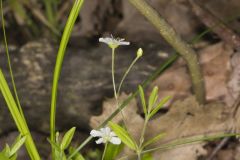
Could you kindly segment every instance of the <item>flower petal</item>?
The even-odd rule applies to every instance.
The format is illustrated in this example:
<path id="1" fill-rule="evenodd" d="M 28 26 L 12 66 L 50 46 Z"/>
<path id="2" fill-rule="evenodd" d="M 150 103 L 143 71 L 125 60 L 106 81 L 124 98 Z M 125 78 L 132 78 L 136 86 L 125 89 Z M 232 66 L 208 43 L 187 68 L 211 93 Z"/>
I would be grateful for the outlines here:
<path id="1" fill-rule="evenodd" d="M 111 131 L 112 130 L 108 127 L 105 127 L 105 131 L 106 135 L 110 135 Z"/>
<path id="2" fill-rule="evenodd" d="M 99 38 L 99 42 L 107 43 L 108 45 L 108 42 L 106 38 Z"/>
<path id="3" fill-rule="evenodd" d="M 92 130 L 90 133 L 91 136 L 94 137 L 102 137 L 103 133 L 102 135 L 102 132 L 96 130 Z"/>
<path id="4" fill-rule="evenodd" d="M 111 131 L 109 135 L 112 137 L 116 136 L 116 135 L 112 130 L 112 133 Z"/>
<path id="5" fill-rule="evenodd" d="M 121 139 L 117 137 L 112 137 L 110 140 L 111 143 L 117 145 L 121 144 Z"/>
<path id="6" fill-rule="evenodd" d="M 97 145 L 98 144 L 105 143 L 103 138 L 99 138 L 99 139 L 95 141 Z"/>
<path id="7" fill-rule="evenodd" d="M 99 42 L 102 42 L 108 44 L 110 48 L 116 48 L 120 45 L 130 45 L 130 42 L 125 41 L 125 39 L 117 38 L 118 39 L 113 38 L 113 35 L 112 37 L 100 38 L 99 37 Z"/>
<path id="8" fill-rule="evenodd" d="M 121 41 L 120 43 L 119 41 L 119 45 L 130 45 L 130 42 L 125 41 Z"/>

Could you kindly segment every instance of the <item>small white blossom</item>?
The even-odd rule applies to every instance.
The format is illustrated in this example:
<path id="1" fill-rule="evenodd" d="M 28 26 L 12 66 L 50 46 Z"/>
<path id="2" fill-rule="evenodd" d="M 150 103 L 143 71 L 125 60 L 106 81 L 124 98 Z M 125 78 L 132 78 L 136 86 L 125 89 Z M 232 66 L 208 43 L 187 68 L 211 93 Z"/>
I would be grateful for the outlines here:
<path id="1" fill-rule="evenodd" d="M 121 45 L 130 45 L 130 42 L 125 41 L 125 39 L 118 38 L 114 39 L 112 35 L 111 37 L 101 38 L 99 38 L 99 42 L 101 42 L 106 43 L 109 47 L 114 49 Z"/>
<path id="2" fill-rule="evenodd" d="M 118 144 L 122 144 L 121 143 L 120 137 L 119 139 L 113 131 L 110 131 L 112 130 L 108 127 L 104 127 L 106 128 L 102 128 L 98 131 L 99 130 L 92 130 L 90 133 L 91 136 L 94 137 L 99 137 L 98 141 L 97 139 L 96 142 L 98 144 L 110 142 L 113 144 L 120 145 Z"/>

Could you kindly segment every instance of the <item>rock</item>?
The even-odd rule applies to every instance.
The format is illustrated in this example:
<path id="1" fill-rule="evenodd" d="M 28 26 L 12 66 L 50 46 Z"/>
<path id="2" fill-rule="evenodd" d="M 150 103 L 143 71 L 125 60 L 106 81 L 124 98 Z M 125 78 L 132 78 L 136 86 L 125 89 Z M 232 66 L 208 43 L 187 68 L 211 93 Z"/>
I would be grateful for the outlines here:
<path id="1" fill-rule="evenodd" d="M 101 112 L 101 102 L 107 97 L 112 97 L 113 93 L 111 77 L 111 50 L 104 44 L 101 45 L 90 49 L 74 48 L 69 48 L 65 57 L 59 84 L 57 107 L 57 130 L 61 130 L 70 126 L 75 126 L 80 129 L 87 130 L 90 116 Z M 12 65 L 19 97 L 30 128 L 40 131 L 45 133 L 49 131 L 49 118 L 51 94 L 51 90 L 52 78 L 57 50 L 50 44 L 46 41 L 37 41 L 28 43 L 15 52 L 11 52 Z M 158 47 L 150 46 L 146 44 L 143 48 L 145 52 L 143 58 L 141 58 L 133 68 L 126 80 L 123 86 L 123 91 L 128 92 L 134 91 L 139 83 L 140 83 L 161 64 L 162 60 L 156 53 L 163 50 Z M 136 56 L 136 46 L 131 47 L 121 47 L 116 50 L 116 82 L 118 83 L 122 75 L 126 68 Z M 0 122 L 2 131 L 15 128 L 8 110 L 2 96 L 0 96 Z M 6 56 L 2 54 L 0 64 L 10 84 L 10 78 L 8 73 Z"/>

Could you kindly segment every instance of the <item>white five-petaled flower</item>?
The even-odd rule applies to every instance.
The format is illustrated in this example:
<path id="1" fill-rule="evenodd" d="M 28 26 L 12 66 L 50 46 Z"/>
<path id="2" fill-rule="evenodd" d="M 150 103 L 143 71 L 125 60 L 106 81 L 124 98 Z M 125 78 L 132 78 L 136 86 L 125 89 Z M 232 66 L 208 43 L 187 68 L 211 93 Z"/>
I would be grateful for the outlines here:
<path id="1" fill-rule="evenodd" d="M 99 42 L 102 42 L 107 44 L 110 48 L 114 49 L 121 45 L 130 45 L 130 42 L 125 41 L 125 39 L 118 38 L 114 39 L 112 35 L 111 37 L 101 38 L 99 38 Z"/>
<path id="2" fill-rule="evenodd" d="M 99 130 L 92 130 L 90 133 L 91 136 L 94 137 L 99 137 L 98 141 L 97 139 L 96 142 L 98 144 L 110 142 L 113 144 L 117 145 L 121 144 L 121 142 L 120 137 L 119 139 L 113 131 L 110 131 L 112 130 L 108 127 L 104 127 L 106 128 L 102 128 L 98 131 Z"/>

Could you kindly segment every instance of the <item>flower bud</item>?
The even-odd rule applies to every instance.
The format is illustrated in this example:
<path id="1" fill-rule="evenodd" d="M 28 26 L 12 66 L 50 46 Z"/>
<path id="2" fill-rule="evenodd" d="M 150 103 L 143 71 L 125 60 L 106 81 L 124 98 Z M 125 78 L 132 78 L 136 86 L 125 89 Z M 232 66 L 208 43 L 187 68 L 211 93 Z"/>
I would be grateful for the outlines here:
<path id="1" fill-rule="evenodd" d="M 142 56 L 143 55 L 143 51 L 142 48 L 139 48 L 137 51 L 137 56 L 138 58 Z"/>

